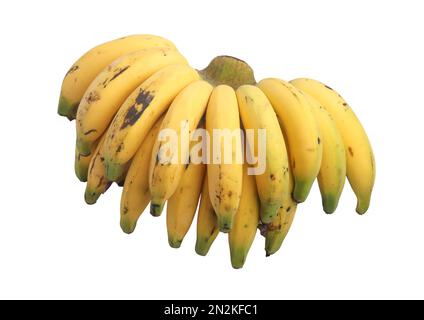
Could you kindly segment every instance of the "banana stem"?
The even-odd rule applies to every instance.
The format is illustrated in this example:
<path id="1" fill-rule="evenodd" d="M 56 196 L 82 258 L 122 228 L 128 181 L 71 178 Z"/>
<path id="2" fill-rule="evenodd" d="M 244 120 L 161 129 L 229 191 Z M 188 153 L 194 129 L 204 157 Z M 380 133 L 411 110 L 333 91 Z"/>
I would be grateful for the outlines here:
<path id="1" fill-rule="evenodd" d="M 215 86 L 222 84 L 230 85 L 235 90 L 240 86 L 246 84 L 255 84 L 256 82 L 252 68 L 244 61 L 234 57 L 228 56 L 218 56 L 213 59 L 206 68 L 200 71 L 199 72 L 203 79 Z"/>

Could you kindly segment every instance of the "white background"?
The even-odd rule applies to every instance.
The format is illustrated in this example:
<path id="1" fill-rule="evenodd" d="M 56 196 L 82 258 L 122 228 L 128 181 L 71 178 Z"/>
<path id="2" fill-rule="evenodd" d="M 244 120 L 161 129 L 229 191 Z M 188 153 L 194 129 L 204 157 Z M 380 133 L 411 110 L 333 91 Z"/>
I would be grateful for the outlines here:
<path id="1" fill-rule="evenodd" d="M 0 298 L 136 298 L 153 299 L 196 298 L 204 299 L 361 298 L 424 298 L 424 209 L 423 104 L 424 66 L 422 1 L 274 1 L 120 1 L 2 1 L 0 5 L 1 59 L 1 133 L 0 254 Z M 363 217 L 355 214 L 355 199 L 347 183 L 336 214 L 329 216 L 322 213 L 319 193 L 316 184 L 306 203 L 300 206 L 291 231 L 278 254 L 265 259 L 263 239 L 258 235 L 243 270 L 231 269 L 226 235 L 220 234 L 206 258 L 194 254 L 195 228 L 191 229 L 181 248 L 177 250 L 168 248 L 164 216 L 154 219 L 146 211 L 133 235 L 122 234 L 119 225 L 120 188 L 114 186 L 93 206 L 86 206 L 83 199 L 84 186 L 73 174 L 74 142 L 74 124 L 56 115 L 57 102 L 62 78 L 73 61 L 92 46 L 114 38 L 135 33 L 151 33 L 170 38 L 195 68 L 203 68 L 215 55 L 228 54 L 244 59 L 255 69 L 257 79 L 273 76 L 289 79 L 304 76 L 316 78 L 337 89 L 353 107 L 367 131 L 374 148 L 377 164 L 377 178 L 370 211 Z"/>

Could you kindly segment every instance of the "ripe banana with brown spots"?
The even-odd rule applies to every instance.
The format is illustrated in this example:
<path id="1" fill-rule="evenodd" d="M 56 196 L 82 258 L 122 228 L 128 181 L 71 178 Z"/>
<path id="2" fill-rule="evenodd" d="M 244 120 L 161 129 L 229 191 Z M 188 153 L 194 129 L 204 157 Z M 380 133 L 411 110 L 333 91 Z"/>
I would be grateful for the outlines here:
<path id="1" fill-rule="evenodd" d="M 139 218 L 149 203 L 151 198 L 149 187 L 149 181 L 147 173 L 149 168 L 151 155 L 153 146 L 157 138 L 163 118 L 162 116 L 149 132 L 132 160 L 126 176 L 121 197 L 120 210 L 120 226 L 123 231 L 128 234 L 133 232 Z"/>
<path id="2" fill-rule="evenodd" d="M 266 225 L 265 244 L 266 257 L 276 253 L 279 250 L 289 231 L 293 222 L 297 207 L 297 205 L 294 201 L 294 204 L 286 209 L 282 208 L 280 209 L 277 217 L 270 223 Z"/>
<path id="3" fill-rule="evenodd" d="M 321 139 L 318 125 L 315 119 L 310 106 L 305 97 L 292 85 L 279 79 L 271 78 L 262 80 L 258 84 L 259 88 L 266 94 L 283 126 L 283 129 L 287 138 L 290 162 L 293 171 L 294 181 L 294 186 L 293 197 L 299 203 L 305 201 L 310 191 L 311 187 L 319 172 L 322 156 L 322 150 Z"/>
<path id="4" fill-rule="evenodd" d="M 61 89 L 58 110 L 59 115 L 64 116 L 71 120 L 75 118 L 79 104 L 85 92 L 91 83 L 102 70 L 115 60 L 121 56 L 134 51 L 155 47 L 162 47 L 175 48 L 174 44 L 168 40 L 158 36 L 150 35 L 132 35 L 104 43 L 93 48 L 87 52 L 74 63 L 64 77 Z"/>
<path id="5" fill-rule="evenodd" d="M 287 152 L 283 134 L 280 127 L 277 117 L 269 101 L 265 95 L 258 87 L 251 85 L 245 85 L 237 89 L 237 95 L 241 119 L 245 129 L 253 129 L 255 133 L 253 137 L 246 135 L 250 153 L 254 154 L 250 157 L 259 157 L 259 152 L 265 152 L 265 167 L 263 173 L 255 175 L 256 182 L 261 203 L 261 219 L 263 223 L 269 223 L 277 214 L 278 210 L 283 204 L 284 193 L 289 193 L 289 177 L 288 172 L 289 168 Z M 266 132 L 264 150 L 259 150 L 258 141 L 257 142 L 260 128 Z"/>
<path id="6" fill-rule="evenodd" d="M 323 151 L 322 160 L 320 170 L 317 178 L 321 194 L 323 210 L 328 214 L 332 213 L 336 210 L 344 185 L 346 177 L 346 156 L 343 141 L 334 121 L 331 116 L 321 104 L 307 93 L 301 92 L 304 94 L 312 108 L 315 117 L 318 123 L 321 135 L 321 139 Z"/>
<path id="7" fill-rule="evenodd" d="M 346 101 L 334 90 L 322 83 L 311 79 L 302 78 L 290 81 L 294 86 L 307 93 L 317 100 L 331 115 L 334 120 L 343 140 L 346 152 L 347 168 L 347 177 L 354 192 L 357 198 L 357 204 L 356 211 L 360 214 L 364 214 L 369 207 L 371 195 L 375 179 L 375 161 L 371 145 L 364 129 L 356 115 Z"/>
<path id="8" fill-rule="evenodd" d="M 202 163 L 197 164 L 189 163 L 182 175 L 180 182 L 176 191 L 169 199 L 167 203 L 167 213 L 166 217 L 168 238 L 169 245 L 174 248 L 179 248 L 192 223 L 198 205 L 204 179 L 206 165 Z"/>
<path id="9" fill-rule="evenodd" d="M 266 256 L 269 256 L 277 252 L 280 248 L 289 231 L 293 221 L 297 208 L 297 204 L 292 195 L 294 184 L 292 169 L 290 167 L 288 172 L 289 184 L 288 189 L 289 191 L 284 194 L 284 205 L 279 209 L 278 214 L 271 222 L 263 226 L 264 233 L 265 239 L 265 246 Z"/>
<path id="10" fill-rule="evenodd" d="M 208 253 L 211 246 L 214 241 L 219 233 L 218 220 L 209 196 L 208 178 L 205 174 L 202 190 L 200 203 L 198 212 L 197 223 L 197 234 L 195 248 L 196 253 L 202 256 L 204 256 Z"/>
<path id="11" fill-rule="evenodd" d="M 259 222 L 260 201 L 258 196 L 255 177 L 247 174 L 247 165 L 245 165 L 243 169 L 243 184 L 239 208 L 234 218 L 233 226 L 229 233 L 229 242 L 231 262 L 234 269 L 242 268 L 246 260 L 249 251 L 255 237 Z"/>
<path id="12" fill-rule="evenodd" d="M 163 68 L 155 73 L 145 81 L 128 97 L 120 108 L 112 122 L 106 134 L 105 145 L 105 156 L 107 176 L 109 180 L 114 181 L 120 176 L 125 168 L 125 164 L 132 158 L 138 149 L 142 141 L 158 118 L 166 111 L 171 103 L 181 90 L 191 83 L 199 79 L 199 75 L 196 70 L 184 64 L 175 64 Z"/>
<path id="13" fill-rule="evenodd" d="M 88 173 L 86 187 L 84 197 L 86 204 L 95 204 L 100 196 L 102 194 L 107 191 L 111 184 L 111 182 L 106 179 L 105 172 L 103 152 L 103 148 L 105 136 L 103 136 L 92 155 L 92 157 L 88 169 Z"/>
<path id="14" fill-rule="evenodd" d="M 233 88 L 227 85 L 218 85 L 212 92 L 208 105 L 206 113 L 206 128 L 210 137 L 210 144 L 213 150 L 211 159 L 207 167 L 207 171 L 209 188 L 209 193 L 212 205 L 217 215 L 219 228 L 223 232 L 228 232 L 232 227 L 234 216 L 238 210 L 242 188 L 243 166 L 240 125 L 237 97 Z"/>
<path id="15" fill-rule="evenodd" d="M 173 137 L 178 140 L 173 142 L 177 148 L 173 147 L 167 151 L 162 149 L 167 147 L 171 141 L 167 139 L 157 140 L 153 148 L 149 173 L 150 189 L 152 198 L 151 203 L 151 214 L 157 216 L 161 214 L 165 202 L 173 195 L 179 184 L 189 157 L 189 142 L 186 138 L 191 138 L 201 119 L 205 112 L 208 101 L 213 88 L 207 81 L 199 80 L 190 84 L 178 94 L 170 106 L 161 125 L 161 132 L 165 133 L 169 130 L 177 134 Z M 171 154 L 174 150 L 177 154 Z M 165 155 L 163 158 L 161 154 Z"/>
<path id="16" fill-rule="evenodd" d="M 186 60 L 179 52 L 172 48 L 167 48 L 155 47 L 130 53 L 117 59 L 101 72 L 90 85 L 84 95 L 79 106 L 76 120 L 77 136 L 77 146 L 80 153 L 87 156 L 93 148 L 93 144 L 103 135 L 118 110 L 131 93 L 150 76 L 160 69 L 169 65 L 178 63 L 187 64 Z"/>

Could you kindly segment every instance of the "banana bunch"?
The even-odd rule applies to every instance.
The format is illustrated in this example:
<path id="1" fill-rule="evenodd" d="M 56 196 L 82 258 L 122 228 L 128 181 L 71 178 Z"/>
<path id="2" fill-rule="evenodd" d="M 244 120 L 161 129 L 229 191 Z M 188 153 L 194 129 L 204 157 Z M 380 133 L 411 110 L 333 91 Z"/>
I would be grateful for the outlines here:
<path id="1" fill-rule="evenodd" d="M 329 214 L 335 212 L 347 177 L 357 198 L 356 212 L 363 214 L 367 211 L 375 178 L 375 162 L 370 143 L 364 129 L 351 108 L 335 90 L 315 80 L 305 78 L 286 81 L 275 78 L 267 78 L 257 82 L 250 67 L 244 61 L 228 56 L 218 56 L 204 69 L 199 71 L 191 67 L 172 42 L 161 37 L 150 35 L 132 35 L 102 44 L 88 51 L 71 66 L 62 83 L 58 111 L 60 115 L 76 122 L 75 173 L 80 181 L 86 182 L 85 198 L 86 204 L 94 204 L 113 182 L 123 187 L 120 208 L 120 224 L 123 231 L 128 234 L 134 232 L 138 219 L 150 203 L 150 215 L 160 216 L 166 206 L 167 233 L 169 246 L 179 248 L 197 213 L 197 236 L 195 251 L 200 255 L 206 255 L 219 232 L 227 233 L 232 266 L 239 269 L 243 266 L 258 229 L 265 238 L 266 256 L 278 252 L 292 224 L 298 204 L 306 200 L 314 182 L 318 180 L 324 212 Z"/>

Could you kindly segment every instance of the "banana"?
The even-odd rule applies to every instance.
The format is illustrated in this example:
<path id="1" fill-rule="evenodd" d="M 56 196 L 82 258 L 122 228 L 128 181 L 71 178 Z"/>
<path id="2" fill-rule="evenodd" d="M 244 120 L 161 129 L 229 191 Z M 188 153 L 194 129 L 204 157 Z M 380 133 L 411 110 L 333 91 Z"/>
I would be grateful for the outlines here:
<path id="1" fill-rule="evenodd" d="M 90 162 L 88 173 L 86 188 L 84 196 L 85 200 L 87 204 L 95 204 L 98 199 L 100 195 L 107 191 L 107 190 L 113 182 L 107 179 L 106 174 L 104 162 L 104 148 L 105 136 L 103 136 L 96 149 Z M 124 184 L 126 173 L 130 164 L 130 161 L 121 172 L 121 176 L 116 179 L 117 183 L 120 187 Z"/>
<path id="2" fill-rule="evenodd" d="M 283 205 L 282 201 L 285 193 L 289 192 L 288 159 L 284 138 L 276 115 L 269 101 L 265 95 L 258 87 L 251 85 L 245 85 L 238 88 L 236 92 L 238 100 L 241 119 L 245 129 L 255 129 L 255 134 L 254 136 L 257 141 L 258 129 L 266 129 L 266 153 L 265 172 L 262 174 L 255 175 L 259 196 L 261 200 L 261 221 L 268 224 L 277 214 L 279 208 Z M 258 156 L 258 143 L 254 141 L 250 141 L 253 137 L 247 135 L 247 139 L 250 151 L 254 156 Z"/>
<path id="3" fill-rule="evenodd" d="M 204 178 L 205 168 L 205 164 L 202 163 L 198 164 L 190 163 L 185 170 L 183 174 L 176 192 L 169 198 L 167 205 L 167 213 L 166 217 L 168 238 L 169 245 L 174 248 L 179 248 L 192 223 L 198 204 Z"/>
<path id="4" fill-rule="evenodd" d="M 75 148 L 75 153 L 74 170 L 77 177 L 81 182 L 86 182 L 87 180 L 88 168 L 93 155 L 94 154 L 91 154 L 87 156 L 85 156 L 80 153 L 79 152 L 77 148 Z"/>
<path id="5" fill-rule="evenodd" d="M 234 91 L 230 86 L 224 85 L 218 85 L 212 92 L 208 105 L 206 113 L 206 128 L 210 137 L 210 144 L 212 148 L 210 164 L 208 164 L 207 169 L 209 188 L 209 193 L 212 204 L 218 218 L 218 223 L 219 227 L 222 232 L 227 232 L 232 229 L 233 218 L 237 211 L 240 199 L 242 187 L 242 159 L 238 159 L 237 154 L 242 154 L 240 124 L 237 97 Z M 229 139 L 214 137 L 214 131 L 224 133 L 227 131 Z M 220 151 L 221 155 L 220 160 L 216 154 Z M 230 154 L 226 160 L 225 153 Z"/>
<path id="6" fill-rule="evenodd" d="M 113 61 L 125 54 L 142 49 L 157 47 L 163 47 L 176 48 L 170 41 L 160 37 L 151 35 L 133 35 L 107 42 L 93 48 L 87 52 L 74 63 L 66 74 L 62 84 L 58 109 L 58 115 L 65 116 L 71 121 L 75 118 L 79 104 L 86 90 L 97 75 Z"/>
<path id="7" fill-rule="evenodd" d="M 232 267 L 236 269 L 242 268 L 244 264 L 249 251 L 255 237 L 259 221 L 260 202 L 258 196 L 255 179 L 253 175 L 247 175 L 247 166 L 244 166 L 243 171 L 243 182 L 240 203 L 238 210 L 234 218 L 233 226 L 229 233 L 229 243 Z"/>
<path id="8" fill-rule="evenodd" d="M 106 179 L 104 165 L 103 148 L 105 136 L 103 136 L 92 155 L 88 170 L 87 182 L 84 197 L 86 204 L 95 204 L 98 199 L 110 186 L 111 182 Z"/>
<path id="9" fill-rule="evenodd" d="M 76 119 L 77 137 L 77 146 L 80 152 L 85 155 L 89 154 L 93 148 L 93 145 L 107 129 L 114 116 L 129 95 L 144 81 L 158 70 L 169 65 L 178 63 L 187 64 L 186 60 L 179 52 L 172 48 L 163 48 L 157 47 L 155 48 L 145 49 L 130 53 L 117 59 L 100 73 L 90 85 L 84 95 L 79 106 Z"/>
<path id="10" fill-rule="evenodd" d="M 204 257 L 208 252 L 212 244 L 216 238 L 219 232 L 217 217 L 216 215 L 209 196 L 208 178 L 205 174 L 202 190 L 201 198 L 198 212 L 197 225 L 197 234 L 195 248 L 196 253 Z"/>
<path id="11" fill-rule="evenodd" d="M 288 182 L 289 180 L 288 190 L 289 192 L 284 193 L 284 197 L 283 201 L 284 205 L 279 208 L 278 215 L 272 221 L 264 226 L 265 236 L 265 246 L 266 256 L 269 256 L 277 252 L 280 248 L 283 242 L 289 231 L 295 215 L 297 207 L 297 202 L 293 199 L 292 194 L 294 186 L 294 181 L 292 168 L 289 167 L 288 173 Z M 286 142 L 288 138 L 285 136 Z"/>
<path id="12" fill-rule="evenodd" d="M 288 83 L 279 79 L 269 78 L 259 82 L 258 86 L 266 95 L 274 108 L 279 119 L 282 123 L 287 138 L 290 162 L 293 171 L 294 181 L 294 186 L 293 197 L 299 203 L 304 202 L 309 194 L 312 185 L 318 174 L 320 168 L 322 155 L 322 148 L 320 134 L 318 126 L 311 109 L 306 99 L 295 87 Z"/>
<path id="13" fill-rule="evenodd" d="M 297 205 L 294 201 L 293 205 L 286 208 L 282 207 L 279 211 L 278 216 L 270 223 L 266 226 L 265 245 L 265 249 L 267 257 L 275 253 L 279 250 L 291 227 L 296 211 Z"/>
<path id="14" fill-rule="evenodd" d="M 132 233 L 135 229 L 138 220 L 150 201 L 150 195 L 148 175 L 145 173 L 148 171 L 152 149 L 158 135 L 159 129 L 163 120 L 162 116 L 149 132 L 134 157 L 128 170 L 125 180 L 121 197 L 120 210 L 120 224 L 123 231 L 128 234 Z"/>
<path id="15" fill-rule="evenodd" d="M 177 134 L 176 148 L 171 148 L 178 154 L 167 154 L 168 159 L 161 159 L 161 148 L 170 143 L 168 140 L 161 141 L 157 140 L 153 148 L 149 173 L 150 189 L 152 198 L 151 203 L 151 213 L 155 216 L 161 215 L 164 203 L 172 196 L 179 185 L 180 179 L 183 174 L 186 162 L 189 157 L 189 146 L 183 146 L 183 139 L 190 138 L 198 125 L 205 111 L 213 87 L 205 81 L 199 80 L 190 84 L 179 93 L 173 101 L 166 114 L 161 127 L 161 132 L 166 132 L 163 130 L 171 130 Z M 176 163 L 172 163 L 171 158 L 175 157 Z M 186 133 L 189 136 L 185 137 Z"/>
<path id="16" fill-rule="evenodd" d="M 166 67 L 158 71 L 141 84 L 126 100 L 120 108 L 106 133 L 105 148 L 106 170 L 108 179 L 114 181 L 120 176 L 127 162 L 132 158 L 139 147 L 142 141 L 155 122 L 164 112 L 168 108 L 172 101 L 182 89 L 192 82 L 198 80 L 199 76 L 196 70 L 184 64 L 174 64 Z"/>
<path id="17" fill-rule="evenodd" d="M 343 141 L 334 121 L 329 113 L 321 106 L 319 102 L 306 93 L 302 91 L 312 108 L 313 113 L 318 123 L 321 135 L 323 152 L 321 165 L 318 177 L 318 182 L 322 198 L 322 204 L 324 211 L 328 214 L 333 213 L 336 209 L 344 186 L 346 174 L 346 156 Z"/>
<path id="18" fill-rule="evenodd" d="M 353 111 L 343 98 L 335 91 L 329 87 L 315 80 L 302 78 L 290 81 L 295 86 L 313 97 L 331 114 L 342 137 L 346 152 L 346 167 L 347 177 L 354 192 L 357 198 L 357 204 L 356 211 L 360 214 L 364 214 L 369 207 L 371 195 L 375 179 L 375 161 L 372 149 L 369 140 L 365 131 L 359 120 Z"/>

